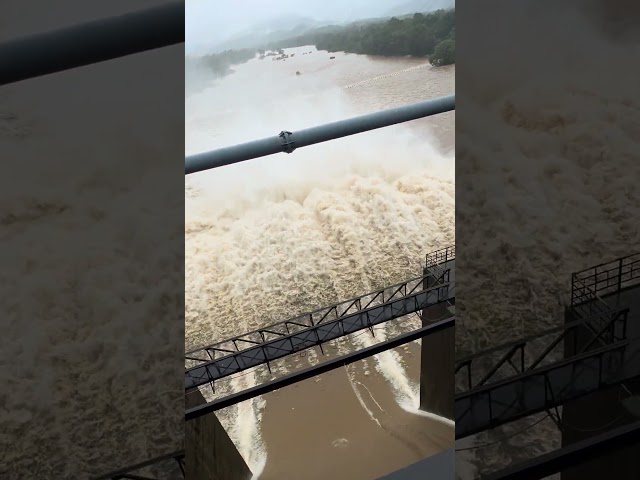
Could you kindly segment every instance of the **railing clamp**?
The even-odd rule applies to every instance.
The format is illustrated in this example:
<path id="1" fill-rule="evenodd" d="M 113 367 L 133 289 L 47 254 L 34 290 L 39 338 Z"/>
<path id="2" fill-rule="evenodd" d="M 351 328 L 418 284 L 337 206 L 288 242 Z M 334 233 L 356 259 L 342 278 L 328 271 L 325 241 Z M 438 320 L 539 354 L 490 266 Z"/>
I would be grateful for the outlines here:
<path id="1" fill-rule="evenodd" d="M 292 133 L 288 131 L 281 131 L 279 135 L 282 144 L 283 150 L 284 152 L 288 153 L 292 153 L 295 149 L 296 147 L 294 145 L 295 143 L 291 138 Z"/>

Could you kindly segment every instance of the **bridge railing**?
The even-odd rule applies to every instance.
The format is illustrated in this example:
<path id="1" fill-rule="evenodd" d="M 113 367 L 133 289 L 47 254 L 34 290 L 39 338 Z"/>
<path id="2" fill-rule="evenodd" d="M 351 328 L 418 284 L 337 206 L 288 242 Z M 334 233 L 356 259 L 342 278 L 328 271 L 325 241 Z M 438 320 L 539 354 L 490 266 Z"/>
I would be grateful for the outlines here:
<path id="1" fill-rule="evenodd" d="M 625 256 L 572 274 L 571 306 L 576 306 L 593 300 L 597 297 L 601 298 L 607 295 L 614 294 L 627 287 L 636 285 L 640 283 L 640 253 Z"/>
<path id="2" fill-rule="evenodd" d="M 247 348 L 187 369 L 185 373 L 185 389 L 189 390 L 260 365 L 269 365 L 269 361 L 274 361 L 296 353 L 366 329 L 372 330 L 376 326 L 391 320 L 411 314 L 436 304 L 448 301 L 454 294 L 453 284 L 447 283 L 438 284 L 426 290 L 422 290 L 422 281 L 419 281 L 407 294 L 336 319 L 307 325 L 300 324 L 300 331 L 288 334 L 279 334 L 268 340 L 250 341 L 251 345 Z"/>
<path id="3" fill-rule="evenodd" d="M 510 376 L 531 372 L 557 361 L 552 354 L 556 348 L 562 348 L 566 340 L 572 341 L 574 355 L 580 355 L 591 350 L 626 340 L 628 308 L 618 308 L 556 327 L 516 341 L 505 344 L 459 359 L 456 363 L 455 371 L 456 379 L 456 394 L 463 394 L 486 385 L 499 381 Z M 595 334 L 582 347 L 578 348 L 578 336 L 587 326 L 595 324 Z"/>
<path id="4" fill-rule="evenodd" d="M 291 153 L 298 148 L 304 147 L 401 123 L 455 110 L 455 95 L 447 96 L 372 113 L 293 132 L 283 130 L 277 135 L 262 139 L 188 156 L 185 160 L 185 175 L 233 164 L 248 160 L 279 153 Z"/>
<path id="5" fill-rule="evenodd" d="M 557 407 L 569 401 L 606 387 L 615 385 L 625 380 L 624 359 L 625 351 L 631 340 L 623 340 L 537 369 L 506 378 L 498 382 L 481 386 L 455 397 L 456 440 L 461 438 L 508 423 L 527 416 Z"/>
<path id="6" fill-rule="evenodd" d="M 397 284 L 382 288 L 309 312 L 301 314 L 280 322 L 273 323 L 262 328 L 210 344 L 187 352 L 185 357 L 188 368 L 245 350 L 261 343 L 295 333 L 322 323 L 327 323 L 372 307 L 390 302 L 396 299 L 409 296 L 422 289 L 429 289 L 449 282 L 446 274 L 434 279 L 432 276 L 425 275 L 419 276 Z"/>
<path id="7" fill-rule="evenodd" d="M 455 245 L 451 245 L 442 249 L 431 252 L 426 254 L 425 259 L 425 265 L 427 268 L 436 266 L 447 262 L 451 260 L 455 260 Z"/>

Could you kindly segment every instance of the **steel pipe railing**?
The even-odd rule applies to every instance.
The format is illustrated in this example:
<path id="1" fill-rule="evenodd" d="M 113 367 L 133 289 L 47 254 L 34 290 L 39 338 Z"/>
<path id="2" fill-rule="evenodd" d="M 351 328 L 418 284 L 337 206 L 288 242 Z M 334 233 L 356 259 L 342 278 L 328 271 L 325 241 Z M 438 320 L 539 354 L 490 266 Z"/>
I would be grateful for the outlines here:
<path id="1" fill-rule="evenodd" d="M 0 86 L 32 78 L 46 75 L 184 42 L 185 34 L 184 19 L 184 1 L 175 1 L 157 7 L 105 19 L 97 20 L 57 30 L 33 35 L 8 41 L 0 45 Z"/>
<path id="2" fill-rule="evenodd" d="M 291 153 L 296 149 L 372 130 L 397 124 L 455 110 L 455 95 L 451 95 L 404 106 L 385 110 L 301 130 L 294 132 L 283 131 L 279 135 L 189 156 L 185 160 L 185 174 L 190 174 L 282 152 Z"/>
<path id="3" fill-rule="evenodd" d="M 579 441 L 518 464 L 513 464 L 502 470 L 480 477 L 480 480 L 537 480 L 542 479 L 576 465 L 580 465 L 595 458 L 600 458 L 612 451 L 639 444 L 640 440 L 640 420 Z"/>

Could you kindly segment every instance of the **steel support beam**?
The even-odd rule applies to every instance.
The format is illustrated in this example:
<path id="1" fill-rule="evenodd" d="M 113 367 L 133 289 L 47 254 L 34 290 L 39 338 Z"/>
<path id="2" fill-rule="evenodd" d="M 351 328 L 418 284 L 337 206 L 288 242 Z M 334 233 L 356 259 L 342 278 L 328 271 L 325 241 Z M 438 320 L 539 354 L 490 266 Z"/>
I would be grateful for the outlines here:
<path id="1" fill-rule="evenodd" d="M 589 438 L 521 463 L 513 465 L 494 473 L 482 476 L 481 480 L 538 480 L 562 471 L 567 468 L 604 455 L 614 450 L 640 443 L 640 420 L 632 423 Z"/>
<path id="2" fill-rule="evenodd" d="M 189 369 L 185 373 L 185 389 L 192 389 L 251 368 L 294 354 L 301 351 L 380 324 L 418 311 L 448 300 L 455 295 L 453 285 L 446 283 L 427 290 L 422 290 L 358 312 L 333 320 L 314 325 L 295 333 L 261 343 L 246 349 Z"/>
<path id="3" fill-rule="evenodd" d="M 498 371 L 505 367 L 511 367 L 515 370 L 515 374 L 521 374 L 527 371 L 532 371 L 541 366 L 555 349 L 562 345 L 562 341 L 569 341 L 577 344 L 578 335 L 582 332 L 588 332 L 590 341 L 580 348 L 576 350 L 576 354 L 581 354 L 597 346 L 605 346 L 610 344 L 614 341 L 626 340 L 626 329 L 629 308 L 611 308 L 601 314 L 584 318 L 505 344 L 482 351 L 475 354 L 458 359 L 456 363 L 455 374 L 457 380 L 459 374 L 463 374 L 466 380 L 466 384 L 459 388 L 456 394 L 461 395 L 471 391 L 491 382 Z M 593 328 L 592 324 L 597 324 L 597 328 Z M 503 354 L 500 358 L 496 358 L 498 354 Z"/>
<path id="4" fill-rule="evenodd" d="M 394 108 L 301 130 L 294 132 L 283 131 L 279 135 L 189 156 L 185 160 L 185 175 L 233 164 L 256 158 L 283 152 L 291 153 L 296 149 L 384 127 L 454 110 L 455 106 L 455 95 L 451 95 L 404 106 Z"/>
<path id="5" fill-rule="evenodd" d="M 630 344 L 630 340 L 625 340 L 534 370 L 528 371 L 493 384 L 483 386 L 455 397 L 456 439 L 463 438 L 563 404 L 568 401 L 578 398 L 603 388 L 621 383 L 628 379 L 629 373 L 625 372 L 624 363 L 625 350 Z"/>
<path id="6" fill-rule="evenodd" d="M 152 459 L 111 472 L 107 474 L 96 477 L 92 480 L 110 480 L 117 479 L 132 478 L 131 473 L 146 467 L 157 464 L 164 461 L 172 459 L 176 460 L 181 465 L 185 455 L 185 450 L 179 450 L 174 452 L 156 457 Z"/>
<path id="7" fill-rule="evenodd" d="M 58 30 L 33 35 L 8 41 L 0 45 L 0 86 L 24 80 L 164 47 L 184 42 L 184 23 L 185 17 L 183 1 L 174 1 L 161 6 L 106 19 L 98 20 Z"/>
<path id="8" fill-rule="evenodd" d="M 331 359 L 312 367 L 286 375 L 280 378 L 234 394 L 218 400 L 187 410 L 185 414 L 185 420 L 188 421 L 270 392 L 336 369 L 341 367 L 405 344 L 435 333 L 455 326 L 455 317 L 444 320 L 377 344 L 337 358 Z"/>
<path id="9" fill-rule="evenodd" d="M 411 294 L 417 291 L 424 290 L 446 283 L 445 275 L 451 268 L 445 268 L 442 276 L 431 280 L 429 275 L 425 275 L 411 279 L 361 295 L 309 312 L 248 332 L 186 352 L 185 357 L 188 361 L 198 364 L 208 363 L 215 358 L 221 358 L 216 354 L 227 354 L 242 351 L 252 346 L 260 344 L 275 338 L 281 338 L 304 329 L 349 315 Z"/>

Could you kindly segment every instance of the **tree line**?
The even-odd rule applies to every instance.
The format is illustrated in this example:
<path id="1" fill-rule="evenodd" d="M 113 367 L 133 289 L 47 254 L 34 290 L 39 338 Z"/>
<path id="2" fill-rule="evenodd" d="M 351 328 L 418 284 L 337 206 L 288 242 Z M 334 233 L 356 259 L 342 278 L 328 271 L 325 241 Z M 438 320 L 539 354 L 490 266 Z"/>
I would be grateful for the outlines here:
<path id="1" fill-rule="evenodd" d="M 231 66 L 245 63 L 255 57 L 258 49 L 239 49 L 237 50 L 227 50 L 221 53 L 211 54 L 196 58 L 199 63 L 212 71 L 217 75 L 222 76 L 226 75 L 231 72 Z"/>
<path id="2" fill-rule="evenodd" d="M 271 46 L 273 48 L 283 48 L 310 45 L 315 45 L 317 49 L 332 52 L 342 51 L 350 53 L 386 56 L 405 56 L 428 57 L 433 65 L 445 65 L 455 63 L 455 10 L 440 10 L 429 14 L 418 13 L 402 19 L 394 17 L 385 22 L 367 23 L 356 23 L 329 31 L 314 31 L 283 41 Z"/>
<path id="3" fill-rule="evenodd" d="M 262 48 L 230 50 L 193 59 L 208 68 L 216 74 L 222 76 L 231 72 L 231 66 L 244 63 L 255 57 L 258 53 L 262 55 L 267 51 L 280 51 L 285 48 L 315 45 L 317 49 L 332 52 L 343 51 L 349 53 L 386 56 L 404 56 L 427 57 L 432 64 L 437 66 L 455 63 L 455 10 L 440 10 L 427 14 L 418 13 L 402 18 L 394 17 L 386 21 L 357 22 L 343 27 L 332 26 L 319 28 L 298 36 L 269 45 Z"/>

